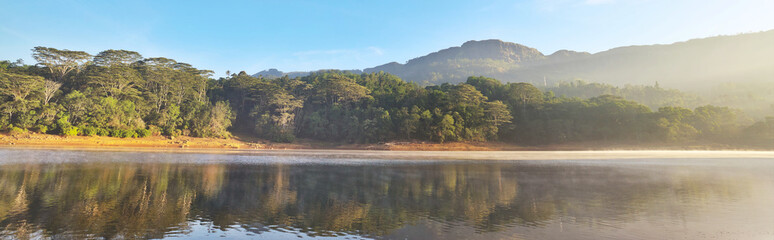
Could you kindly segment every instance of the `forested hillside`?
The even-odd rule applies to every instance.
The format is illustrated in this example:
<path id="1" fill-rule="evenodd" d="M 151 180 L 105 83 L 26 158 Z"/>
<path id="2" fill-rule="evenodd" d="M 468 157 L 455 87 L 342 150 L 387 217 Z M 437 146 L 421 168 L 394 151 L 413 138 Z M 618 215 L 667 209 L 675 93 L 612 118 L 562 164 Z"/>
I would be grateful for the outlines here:
<path id="1" fill-rule="evenodd" d="M 561 82 L 549 87 L 542 87 L 545 91 L 549 91 L 558 96 L 570 97 L 589 98 L 605 95 L 613 95 L 644 104 L 652 109 L 656 109 L 667 106 L 677 106 L 693 108 L 702 105 L 706 100 L 694 94 L 687 93 L 674 89 L 663 88 L 657 83 L 651 86 L 641 85 L 627 85 L 623 87 L 617 87 L 610 84 L 596 83 L 592 83 L 581 80 L 574 80 L 576 81 Z"/>
<path id="2" fill-rule="evenodd" d="M 404 64 L 393 62 L 371 68 L 363 69 L 363 73 L 386 72 L 422 86 L 439 85 L 446 83 L 455 84 L 465 82 L 469 76 L 483 76 L 498 79 L 504 82 L 528 82 L 542 89 L 554 90 L 583 81 L 594 84 L 581 86 L 568 86 L 575 89 L 557 95 L 588 97 L 600 96 L 591 93 L 600 92 L 624 97 L 630 100 L 640 101 L 655 109 L 662 106 L 678 106 L 691 108 L 703 105 L 721 105 L 740 109 L 753 118 L 760 119 L 774 114 L 774 62 L 768 59 L 774 55 L 774 48 L 770 46 L 774 39 L 774 31 L 763 32 L 705 38 L 670 44 L 620 47 L 593 54 L 566 50 L 557 51 L 549 55 L 545 55 L 536 49 L 522 45 L 498 40 L 468 41 L 458 47 L 453 47 L 409 60 Z M 271 78 L 287 75 L 292 78 L 307 76 L 312 72 L 298 72 L 284 73 L 275 69 L 270 69 L 253 75 Z M 650 88 L 658 83 L 663 91 Z M 641 95 L 647 92 L 655 95 Z M 349 71 L 359 74 L 359 70 Z"/>
<path id="3" fill-rule="evenodd" d="M 217 79 L 210 78 L 211 72 L 166 58 L 145 58 L 136 52 L 121 50 L 107 50 L 92 56 L 85 52 L 36 47 L 32 54 L 39 63 L 35 65 L 4 61 L 0 66 L 0 129 L 16 133 L 27 131 L 66 135 L 108 135 L 118 137 L 141 137 L 150 135 L 214 137 L 229 137 L 233 134 L 245 134 L 280 142 L 291 142 L 299 138 L 341 143 L 367 143 L 414 140 L 439 142 L 462 141 L 497 141 L 529 145 L 592 141 L 625 141 L 634 143 L 707 141 L 722 143 L 739 143 L 768 146 L 774 143 L 774 117 L 754 123 L 737 109 L 707 105 L 691 109 L 667 106 L 672 102 L 648 103 L 664 105 L 655 111 L 643 104 L 612 95 L 624 92 L 627 96 L 653 102 L 651 92 L 672 93 L 659 87 L 651 89 L 610 89 L 599 92 L 600 96 L 568 97 L 570 88 L 560 86 L 545 92 L 528 83 L 504 83 L 488 77 L 470 77 L 463 83 L 422 87 L 385 72 L 362 74 L 334 71 L 316 72 L 304 77 L 257 78 L 243 72 Z"/>
<path id="4" fill-rule="evenodd" d="M 628 100 L 639 102 L 653 109 L 668 106 L 675 106 L 693 108 L 704 105 L 714 105 L 731 107 L 740 110 L 753 119 L 763 119 L 768 116 L 774 115 L 774 84 L 766 84 L 762 82 L 732 82 L 720 84 L 705 92 L 688 92 L 670 88 L 661 87 L 657 81 L 654 85 L 627 85 L 620 87 L 609 84 L 587 82 L 582 80 L 562 82 L 540 89 L 553 92 L 557 96 L 589 98 L 604 95 L 613 95 L 622 97 Z"/>

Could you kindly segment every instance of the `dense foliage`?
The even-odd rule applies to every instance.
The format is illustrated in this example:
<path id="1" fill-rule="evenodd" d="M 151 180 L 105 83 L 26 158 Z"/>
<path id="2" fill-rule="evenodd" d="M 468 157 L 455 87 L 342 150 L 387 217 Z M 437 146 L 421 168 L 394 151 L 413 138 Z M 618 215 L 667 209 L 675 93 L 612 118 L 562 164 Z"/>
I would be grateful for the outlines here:
<path id="1" fill-rule="evenodd" d="M 623 87 L 619 87 L 608 84 L 600 83 L 592 83 L 581 80 L 567 82 L 561 82 L 549 87 L 545 87 L 545 90 L 553 92 L 557 96 L 586 98 L 590 98 L 603 95 L 611 95 L 620 96 L 628 100 L 636 101 L 653 109 L 668 106 L 677 106 L 694 108 L 711 102 L 698 96 L 673 89 L 662 88 L 657 81 L 654 86 L 636 85 L 626 85 Z"/>
<path id="2" fill-rule="evenodd" d="M 121 50 L 108 50 L 92 56 L 84 52 L 37 47 L 33 51 L 33 56 L 40 64 L 32 66 L 25 65 L 20 61 L 12 63 L 4 61 L 0 68 L 0 127 L 18 132 L 26 130 L 70 136 L 76 135 L 125 137 L 142 137 L 162 134 L 176 136 L 181 134 L 204 137 L 226 137 L 231 134 L 227 131 L 233 117 L 227 102 L 211 102 L 207 97 L 207 86 L 211 72 L 197 69 L 187 64 L 164 58 L 144 58 L 136 52 Z"/>
<path id="3" fill-rule="evenodd" d="M 687 96 L 657 87 L 621 88 L 582 83 L 558 87 L 545 92 L 528 83 L 502 83 L 490 77 L 469 77 L 466 83 L 422 87 L 386 73 L 355 74 L 337 71 L 320 71 L 307 76 L 272 78 L 254 77 L 242 72 L 218 79 L 210 79 L 211 72 L 165 58 L 143 58 L 139 53 L 122 50 L 106 50 L 93 57 L 83 52 L 36 47 L 32 54 L 40 64 L 33 66 L 4 61 L 0 67 L 0 128 L 18 132 L 28 130 L 66 135 L 106 135 L 118 137 L 139 137 L 151 135 L 186 135 L 204 137 L 229 137 L 231 132 L 251 135 L 281 142 L 292 142 L 298 137 L 332 142 L 365 143 L 414 140 L 439 142 L 460 141 L 500 141 L 524 144 L 544 144 L 589 141 L 626 141 L 636 143 L 660 141 L 697 141 L 771 143 L 774 138 L 774 120 L 770 119 L 753 124 L 736 109 L 707 105 L 687 110 L 671 100 L 658 102 L 662 95 L 681 101 Z M 581 97 L 569 97 L 578 87 L 599 89 L 600 93 Z M 660 107 L 655 111 L 645 105 L 612 94 L 643 100 Z M 558 98 L 554 91 L 562 93 Z"/>

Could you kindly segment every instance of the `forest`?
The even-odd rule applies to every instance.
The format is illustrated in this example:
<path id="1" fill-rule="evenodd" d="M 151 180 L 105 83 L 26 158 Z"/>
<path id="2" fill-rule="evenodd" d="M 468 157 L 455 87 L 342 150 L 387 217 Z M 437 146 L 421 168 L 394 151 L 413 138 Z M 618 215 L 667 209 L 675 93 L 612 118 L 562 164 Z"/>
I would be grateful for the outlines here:
<path id="1" fill-rule="evenodd" d="M 774 146 L 774 117 L 753 119 L 736 109 L 722 106 L 704 105 L 689 109 L 678 105 L 655 107 L 675 103 L 656 99 L 650 94 L 636 94 L 628 90 L 603 91 L 596 95 L 571 94 L 566 86 L 542 90 L 528 83 L 505 83 L 488 77 L 469 77 L 465 83 L 422 86 L 383 72 L 356 74 L 332 70 L 316 72 L 308 76 L 271 78 L 257 77 L 241 72 L 215 79 L 212 71 L 198 69 L 188 64 L 162 57 L 146 58 L 136 52 L 124 50 L 105 50 L 93 56 L 85 52 L 35 46 L 31 54 L 38 63 L 30 66 L 21 61 L 0 61 L 0 130 L 14 134 L 29 131 L 67 136 L 107 136 L 127 138 L 154 136 L 182 136 L 228 138 L 237 135 L 252 136 L 278 142 L 293 142 L 298 138 L 339 143 L 374 143 L 396 141 L 452 142 L 457 141 L 492 141 L 528 145 L 535 145 L 595 141 L 611 141 L 637 143 L 668 142 L 708 142 L 762 146 Z M 657 87 L 656 92 L 671 92 Z M 647 101 L 647 105 L 633 100 Z"/>

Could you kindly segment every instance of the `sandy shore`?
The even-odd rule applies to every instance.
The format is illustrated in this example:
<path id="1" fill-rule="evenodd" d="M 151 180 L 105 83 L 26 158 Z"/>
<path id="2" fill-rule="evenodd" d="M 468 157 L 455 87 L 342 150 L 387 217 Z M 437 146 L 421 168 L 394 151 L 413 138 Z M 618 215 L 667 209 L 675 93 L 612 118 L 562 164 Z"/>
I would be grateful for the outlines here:
<path id="1" fill-rule="evenodd" d="M 269 150 L 276 149 L 287 150 L 310 149 L 367 150 L 414 151 L 592 151 L 627 150 L 692 150 L 696 151 L 705 150 L 759 150 L 774 150 L 774 148 L 742 148 L 726 145 L 703 143 L 663 144 L 639 144 L 616 142 L 610 142 L 606 143 L 596 142 L 531 146 L 522 146 L 500 143 L 464 142 L 447 143 L 409 142 L 395 142 L 375 144 L 337 144 L 315 141 L 301 140 L 296 143 L 275 143 L 260 139 L 244 137 L 237 137 L 229 139 L 197 138 L 184 136 L 173 138 L 158 136 L 139 138 L 90 137 L 78 136 L 66 137 L 55 135 L 28 133 L 17 135 L 0 134 L 0 146 L 24 147 L 85 148 L 99 148 L 166 149 L 204 149 L 223 150 L 230 149 L 253 150 Z"/>

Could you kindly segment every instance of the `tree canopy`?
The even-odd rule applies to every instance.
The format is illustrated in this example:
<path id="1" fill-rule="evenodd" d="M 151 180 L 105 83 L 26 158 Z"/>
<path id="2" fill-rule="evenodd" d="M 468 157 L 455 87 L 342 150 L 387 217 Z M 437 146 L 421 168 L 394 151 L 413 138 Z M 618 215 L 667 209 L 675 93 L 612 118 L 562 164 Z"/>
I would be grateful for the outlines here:
<path id="1" fill-rule="evenodd" d="M 747 139 L 751 142 L 765 142 L 772 138 L 770 119 L 754 123 L 741 112 L 731 108 L 711 105 L 697 106 L 693 110 L 676 105 L 660 107 L 654 111 L 651 104 L 646 105 L 621 96 L 646 96 L 639 92 L 664 93 L 658 86 L 647 88 L 614 88 L 582 82 L 570 83 L 543 91 L 529 83 L 504 83 L 488 77 L 469 77 L 465 83 L 436 85 L 423 87 L 383 72 L 358 74 L 333 70 L 316 72 L 307 76 L 270 78 L 254 77 L 242 72 L 214 79 L 211 71 L 198 69 L 189 64 L 162 57 L 145 58 L 137 52 L 124 50 L 105 50 L 93 56 L 85 52 L 36 47 L 32 56 L 40 63 L 36 65 L 7 61 L 0 62 L 0 129 L 26 129 L 46 133 L 69 135 L 136 137 L 152 135 L 214 137 L 229 137 L 235 134 L 250 135 L 275 141 L 291 142 L 299 138 L 345 143 L 374 143 L 392 141 L 498 141 L 522 144 L 546 144 L 591 141 L 627 141 L 637 143 L 687 141 L 712 141 L 726 143 Z"/>

